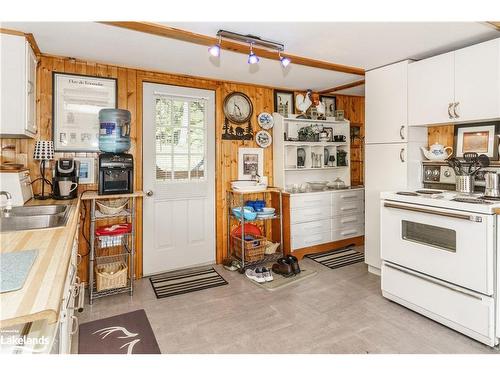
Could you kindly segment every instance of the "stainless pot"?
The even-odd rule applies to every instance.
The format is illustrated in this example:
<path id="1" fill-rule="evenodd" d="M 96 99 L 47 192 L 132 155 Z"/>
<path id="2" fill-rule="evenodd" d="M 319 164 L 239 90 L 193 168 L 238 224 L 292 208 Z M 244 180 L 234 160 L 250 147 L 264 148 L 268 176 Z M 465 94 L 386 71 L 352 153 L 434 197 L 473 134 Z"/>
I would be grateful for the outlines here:
<path id="1" fill-rule="evenodd" d="M 484 174 L 485 182 L 485 194 L 483 195 L 490 197 L 500 197 L 499 181 L 499 177 L 497 173 L 492 172 L 488 172 Z"/>

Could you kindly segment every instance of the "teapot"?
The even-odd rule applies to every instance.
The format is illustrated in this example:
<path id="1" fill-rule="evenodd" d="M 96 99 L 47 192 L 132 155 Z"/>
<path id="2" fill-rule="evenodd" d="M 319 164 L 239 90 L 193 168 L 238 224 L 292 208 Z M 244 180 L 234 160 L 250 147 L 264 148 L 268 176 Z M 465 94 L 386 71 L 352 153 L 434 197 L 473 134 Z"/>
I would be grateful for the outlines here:
<path id="1" fill-rule="evenodd" d="M 445 160 L 451 156 L 453 152 L 453 151 L 452 147 L 445 147 L 440 144 L 436 143 L 432 145 L 431 145 L 428 150 L 423 147 L 421 147 L 421 149 L 425 157 L 430 160 Z"/>

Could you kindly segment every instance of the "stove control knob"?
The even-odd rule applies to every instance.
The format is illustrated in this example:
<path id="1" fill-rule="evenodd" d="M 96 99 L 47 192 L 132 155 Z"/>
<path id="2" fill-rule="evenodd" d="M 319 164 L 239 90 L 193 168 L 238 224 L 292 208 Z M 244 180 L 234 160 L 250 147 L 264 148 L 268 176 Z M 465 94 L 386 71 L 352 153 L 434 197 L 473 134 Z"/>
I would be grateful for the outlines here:
<path id="1" fill-rule="evenodd" d="M 443 174 L 444 174 L 444 176 L 448 178 L 449 177 L 451 177 L 451 172 L 449 170 L 445 170 Z"/>
<path id="2" fill-rule="evenodd" d="M 433 177 L 437 177 L 441 174 L 440 173 L 439 169 L 434 169 L 432 173 L 433 175 Z"/>
<path id="3" fill-rule="evenodd" d="M 425 175 L 426 179 L 430 179 L 432 175 L 432 170 L 430 169 L 426 169 L 425 171 Z"/>

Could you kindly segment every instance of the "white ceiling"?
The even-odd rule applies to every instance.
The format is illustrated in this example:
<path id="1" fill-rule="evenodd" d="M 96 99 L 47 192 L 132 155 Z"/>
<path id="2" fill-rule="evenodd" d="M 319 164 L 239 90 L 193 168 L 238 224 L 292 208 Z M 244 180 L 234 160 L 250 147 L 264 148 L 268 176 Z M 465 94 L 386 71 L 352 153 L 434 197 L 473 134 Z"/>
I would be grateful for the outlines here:
<path id="1" fill-rule="evenodd" d="M 312 68 L 292 64 L 285 72 L 277 61 L 262 59 L 256 67 L 246 64 L 246 55 L 223 51 L 219 60 L 210 60 L 206 47 L 175 40 L 90 22 L 3 22 L 2 27 L 33 33 L 42 52 L 52 54 L 133 67 L 226 80 L 252 83 L 284 88 L 320 90 L 359 80 L 359 76 Z M 248 23 L 195 23 L 164 23 L 168 25 L 191 31 L 214 36 L 219 28 L 246 34 L 248 33 L 284 43 L 288 52 L 298 55 L 368 69 L 408 58 L 419 59 L 500 36 L 499 32 L 484 24 L 471 22 L 433 23 L 342 23 L 338 22 L 326 23 L 299 22 L 273 23 L 256 22 Z M 349 94 L 363 95 L 365 89 L 362 86 L 342 91 Z"/>

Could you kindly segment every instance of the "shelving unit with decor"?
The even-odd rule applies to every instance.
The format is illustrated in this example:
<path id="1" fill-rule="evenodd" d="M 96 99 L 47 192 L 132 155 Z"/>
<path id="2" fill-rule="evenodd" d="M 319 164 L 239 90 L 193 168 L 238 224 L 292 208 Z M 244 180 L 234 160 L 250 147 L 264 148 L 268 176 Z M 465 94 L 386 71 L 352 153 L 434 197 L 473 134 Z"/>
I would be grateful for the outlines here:
<path id="1" fill-rule="evenodd" d="M 282 193 L 281 189 L 270 187 L 268 189 L 258 192 L 242 192 L 231 189 L 227 191 L 227 257 L 239 262 L 241 266 L 239 270 L 242 274 L 246 268 L 247 268 L 274 261 L 283 256 L 283 225 L 282 202 Z M 253 220 L 247 220 L 243 214 L 238 218 L 233 212 L 233 208 L 244 207 L 247 200 L 254 199 L 257 197 L 261 198 L 266 202 L 266 206 L 270 202 L 275 210 L 274 216 L 262 218 L 257 217 Z M 246 240 L 245 233 L 245 224 L 249 223 L 260 224 L 264 230 L 259 236 L 252 233 L 252 238 Z M 276 241 L 277 232 L 279 232 L 279 245 L 275 251 L 266 255 L 266 248 Z M 231 229 L 234 222 L 238 224 L 241 229 L 241 235 L 235 235 Z"/>
<path id="2" fill-rule="evenodd" d="M 350 128 L 348 120 L 338 121 L 332 118 L 325 120 L 299 119 L 292 115 L 286 118 L 277 113 L 273 113 L 274 121 L 273 157 L 274 171 L 273 176 L 275 186 L 286 189 L 290 186 L 296 184 L 300 185 L 309 181 L 334 180 L 340 177 L 349 187 L 350 183 Z M 328 128 L 332 129 L 333 136 L 344 136 L 345 140 L 340 142 L 330 141 L 321 141 L 301 140 L 299 136 L 299 129 L 311 126 L 318 129 Z M 339 159 L 343 159 L 344 163 L 339 163 Z"/>
<path id="3" fill-rule="evenodd" d="M 92 304 L 95 299 L 110 295 L 125 293 L 133 294 L 133 285 L 135 277 L 134 269 L 136 224 L 135 215 L 136 199 L 144 194 L 139 191 L 130 194 L 100 195 L 95 192 L 87 192 L 82 195 L 82 200 L 90 200 L 90 242 L 89 265 L 89 304 Z M 96 226 L 100 223 L 121 225 L 127 229 L 117 234 L 113 232 L 107 233 Z M 110 202 L 120 200 L 124 200 L 118 207 L 114 207 Z"/>

